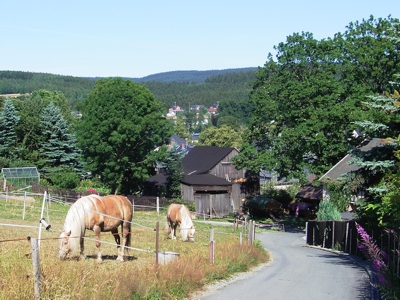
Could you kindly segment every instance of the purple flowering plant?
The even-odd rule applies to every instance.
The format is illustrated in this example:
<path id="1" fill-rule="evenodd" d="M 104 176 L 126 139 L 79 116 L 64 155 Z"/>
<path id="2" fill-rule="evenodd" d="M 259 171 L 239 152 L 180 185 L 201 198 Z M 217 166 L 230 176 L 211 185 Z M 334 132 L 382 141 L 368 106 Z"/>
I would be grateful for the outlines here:
<path id="1" fill-rule="evenodd" d="M 379 248 L 376 243 L 366 231 L 363 227 L 356 223 L 356 228 L 360 238 L 358 248 L 363 254 L 372 264 L 372 269 L 375 273 L 378 284 L 377 283 L 377 288 L 379 288 L 383 294 L 387 296 L 391 299 L 399 299 L 400 291 L 400 279 L 396 271 L 396 266 L 390 265 L 388 259 L 388 254 L 384 251 Z M 398 241 L 398 235 L 392 230 L 386 230 L 386 232 L 391 233 Z M 394 250 L 394 254 L 398 259 L 399 255 L 398 250 Z"/>

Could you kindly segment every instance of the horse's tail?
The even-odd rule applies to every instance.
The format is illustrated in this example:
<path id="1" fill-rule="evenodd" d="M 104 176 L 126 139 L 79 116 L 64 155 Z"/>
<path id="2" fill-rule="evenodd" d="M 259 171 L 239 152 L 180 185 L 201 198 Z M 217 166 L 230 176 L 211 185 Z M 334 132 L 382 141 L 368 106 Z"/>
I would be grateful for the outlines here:
<path id="1" fill-rule="evenodd" d="M 165 234 L 168 235 L 171 233 L 171 228 L 169 220 L 167 218 L 167 220 L 165 224 Z"/>

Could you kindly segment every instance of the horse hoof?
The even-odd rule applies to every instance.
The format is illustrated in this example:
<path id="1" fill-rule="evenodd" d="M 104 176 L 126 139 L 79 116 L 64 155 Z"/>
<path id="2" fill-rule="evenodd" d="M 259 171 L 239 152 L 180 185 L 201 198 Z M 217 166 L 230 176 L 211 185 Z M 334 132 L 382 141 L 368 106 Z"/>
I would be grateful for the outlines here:
<path id="1" fill-rule="evenodd" d="M 104 261 L 100 258 L 99 258 L 95 260 L 97 261 L 96 262 L 100 264 Z"/>
<path id="2" fill-rule="evenodd" d="M 121 257 L 117 257 L 116 261 L 123 262 L 124 262 L 124 259 Z"/>

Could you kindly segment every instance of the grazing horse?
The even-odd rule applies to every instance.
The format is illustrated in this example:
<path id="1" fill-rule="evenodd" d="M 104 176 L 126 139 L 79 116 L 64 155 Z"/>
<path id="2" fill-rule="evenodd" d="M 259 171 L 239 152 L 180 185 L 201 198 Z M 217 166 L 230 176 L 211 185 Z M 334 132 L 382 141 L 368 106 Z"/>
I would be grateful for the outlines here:
<path id="1" fill-rule="evenodd" d="M 187 241 L 194 242 L 195 228 L 192 221 L 190 213 L 186 206 L 178 204 L 172 204 L 167 208 L 167 213 L 168 233 L 172 232 L 171 233 L 171 238 L 176 240 L 176 229 L 179 224 L 180 227 L 181 237 L 182 241 Z"/>
<path id="2" fill-rule="evenodd" d="M 96 238 L 97 262 L 102 262 L 102 256 L 100 250 L 100 233 L 111 231 L 117 244 L 118 252 L 117 261 L 124 261 L 124 252 L 125 246 L 130 246 L 131 234 L 131 223 L 133 212 L 132 204 L 126 197 L 118 195 L 111 195 L 103 197 L 94 194 L 86 196 L 80 198 L 70 207 L 65 220 L 64 226 L 59 238 L 59 259 L 65 259 L 69 253 L 77 250 L 78 240 L 80 245 L 80 259 L 85 259 L 84 248 L 84 238 L 86 229 L 92 230 Z M 120 242 L 120 236 L 117 227 L 121 225 L 122 229 L 122 248 Z"/>

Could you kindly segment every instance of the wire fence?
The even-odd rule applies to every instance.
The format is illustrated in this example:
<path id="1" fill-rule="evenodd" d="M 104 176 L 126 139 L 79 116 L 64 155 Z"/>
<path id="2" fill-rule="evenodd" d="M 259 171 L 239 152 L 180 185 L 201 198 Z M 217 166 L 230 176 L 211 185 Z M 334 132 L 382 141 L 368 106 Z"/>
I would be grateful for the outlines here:
<path id="1" fill-rule="evenodd" d="M 64 195 L 61 197 L 57 195 L 47 194 L 45 190 L 44 194 L 30 192 L 16 191 L 10 192 L 6 191 L 4 192 L 0 192 L 0 201 L 5 201 L 9 207 L 22 208 L 21 216 L 21 220 L 24 220 L 25 212 L 28 206 L 30 210 L 42 210 L 40 220 L 45 218 L 47 223 L 51 224 L 51 219 L 52 213 L 60 213 L 61 210 L 52 208 L 52 203 L 58 203 L 70 207 L 76 201 L 75 197 L 68 197 Z M 163 201 L 157 202 L 156 197 L 146 197 L 141 199 L 130 197 L 135 211 L 139 208 L 155 210 L 159 211 L 161 205 L 159 204 L 165 205 L 169 203 L 165 198 Z M 130 221 L 131 225 L 142 229 L 142 231 L 131 231 L 135 234 L 142 233 L 146 231 L 154 233 L 156 226 L 152 227 L 133 221 Z M 37 226 L 18 224 L 14 224 L 0 223 L 0 226 L 9 227 L 18 227 L 42 230 L 42 223 Z M 196 229 L 196 236 L 209 237 L 209 231 L 202 232 Z M 39 201 L 43 201 L 43 206 L 41 207 L 32 204 Z M 59 232 L 50 227 L 49 232 L 59 233 Z M 243 234 L 247 236 L 247 231 L 245 231 L 246 225 L 242 229 Z M 16 238 L 15 240 L 26 240 L 26 237 Z M 226 232 L 218 232 L 217 230 L 216 234 L 230 234 Z M 101 215 L 111 218 L 115 218 L 115 217 L 103 214 Z M 86 235 L 84 239 L 90 239 L 90 235 Z M 108 241 L 100 240 L 101 243 L 108 243 Z M 102 214 L 98 212 L 90 211 L 93 213 Z M 137 201 L 141 204 L 136 205 Z M 142 249 L 142 251 L 148 251 L 148 249 L 146 250 Z M 236 225 L 232 223 L 232 227 Z M 40 235 L 38 240 L 41 240 Z M 56 236 L 55 240 L 59 238 Z M 115 243 L 109 243 L 111 244 L 115 245 Z M 186 228 L 180 228 L 181 230 Z M 166 224 L 166 219 L 164 220 Z"/>

